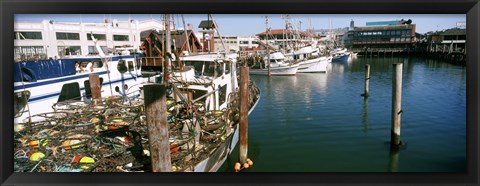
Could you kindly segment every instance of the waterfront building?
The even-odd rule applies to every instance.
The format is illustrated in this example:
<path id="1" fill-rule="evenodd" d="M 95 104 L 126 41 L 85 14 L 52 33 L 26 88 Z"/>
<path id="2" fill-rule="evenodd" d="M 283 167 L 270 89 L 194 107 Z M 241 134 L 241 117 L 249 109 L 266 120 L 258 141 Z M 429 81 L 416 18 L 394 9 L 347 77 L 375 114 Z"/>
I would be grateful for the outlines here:
<path id="1" fill-rule="evenodd" d="M 466 37 L 466 29 L 464 28 L 460 28 L 456 27 L 458 28 L 453 28 L 441 31 L 434 32 L 428 34 L 427 42 L 428 44 L 427 51 L 430 52 L 445 52 L 449 53 L 456 52 L 464 53 L 465 51 Z"/>
<path id="2" fill-rule="evenodd" d="M 240 51 L 244 51 L 251 48 L 256 48 L 259 46 L 256 41 L 258 40 L 258 37 L 252 36 L 222 36 L 221 39 L 217 36 L 215 36 L 215 51 L 232 51 L 236 52 Z M 223 41 L 224 46 L 225 44 L 225 48 L 222 44 L 222 39 Z"/>
<path id="3" fill-rule="evenodd" d="M 409 51 L 413 46 L 416 41 L 416 25 L 412 23 L 411 19 L 406 21 L 402 19 L 402 20 L 391 21 L 369 22 L 366 23 L 366 26 L 362 27 L 354 27 L 348 34 L 351 38 L 351 47 L 354 52 L 364 52 L 368 51 L 383 52 L 402 52 Z"/>
<path id="4" fill-rule="evenodd" d="M 52 58 L 62 58 L 99 55 L 91 36 L 92 34 L 98 41 L 103 51 L 107 54 L 111 54 L 116 53 L 116 48 L 127 48 L 135 51 L 140 46 L 141 40 L 141 36 L 144 36 L 152 30 L 163 30 L 163 25 L 162 21 L 152 20 L 139 21 L 137 20 L 119 21 L 114 19 L 110 22 L 106 18 L 102 23 L 68 22 L 57 22 L 53 20 L 44 20 L 40 22 L 15 22 L 14 27 L 14 61 L 32 60 Z"/>

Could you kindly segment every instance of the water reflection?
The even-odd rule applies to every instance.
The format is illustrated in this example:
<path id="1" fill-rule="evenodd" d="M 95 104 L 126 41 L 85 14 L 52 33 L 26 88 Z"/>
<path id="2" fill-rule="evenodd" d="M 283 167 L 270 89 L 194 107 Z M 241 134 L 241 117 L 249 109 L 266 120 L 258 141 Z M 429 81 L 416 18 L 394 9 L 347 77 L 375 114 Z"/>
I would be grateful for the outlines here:
<path id="1" fill-rule="evenodd" d="M 399 153 L 399 150 L 397 149 L 392 149 L 390 150 L 389 159 L 389 172 L 398 172 Z"/>
<path id="2" fill-rule="evenodd" d="M 368 97 L 364 97 L 363 113 L 362 116 L 363 129 L 364 129 L 363 131 L 365 135 L 367 134 L 368 130 Z"/>

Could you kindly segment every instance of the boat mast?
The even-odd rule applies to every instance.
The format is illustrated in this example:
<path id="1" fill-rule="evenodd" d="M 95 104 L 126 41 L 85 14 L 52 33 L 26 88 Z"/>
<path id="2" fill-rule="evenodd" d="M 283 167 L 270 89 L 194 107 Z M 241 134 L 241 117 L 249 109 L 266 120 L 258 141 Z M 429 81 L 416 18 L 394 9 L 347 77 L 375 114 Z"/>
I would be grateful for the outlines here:
<path id="1" fill-rule="evenodd" d="M 271 72 L 270 67 L 271 69 L 270 65 L 271 67 L 270 62 L 270 54 L 268 41 L 268 37 L 270 29 L 268 27 L 268 16 L 265 16 L 265 22 L 267 35 L 266 39 L 267 53 L 267 58 L 268 62 L 267 60 L 268 68 L 268 74 L 269 78 L 271 76 Z"/>
<path id="2" fill-rule="evenodd" d="M 166 25 L 165 30 L 166 48 L 166 52 L 167 56 L 163 58 L 165 58 L 164 83 L 167 87 L 168 85 L 168 80 L 170 72 L 171 62 L 171 41 L 170 22 L 170 14 L 166 14 Z"/>
<path id="3" fill-rule="evenodd" d="M 187 35 L 188 30 L 185 24 L 184 18 L 183 14 L 181 15 L 184 28 L 184 31 L 186 39 L 187 47 L 189 53 L 190 55 L 191 51 L 190 47 L 188 33 Z"/>

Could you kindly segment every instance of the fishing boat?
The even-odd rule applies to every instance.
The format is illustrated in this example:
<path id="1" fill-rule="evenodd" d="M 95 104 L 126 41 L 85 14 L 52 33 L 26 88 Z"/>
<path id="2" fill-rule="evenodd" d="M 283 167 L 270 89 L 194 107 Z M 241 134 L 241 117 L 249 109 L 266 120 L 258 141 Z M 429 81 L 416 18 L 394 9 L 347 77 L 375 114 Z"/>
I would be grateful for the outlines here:
<path id="1" fill-rule="evenodd" d="M 347 49 L 338 48 L 336 49 L 331 52 L 332 58 L 332 62 L 347 62 L 350 56 L 350 54 L 347 50 Z"/>
<path id="2" fill-rule="evenodd" d="M 120 95 L 132 98 L 138 97 L 140 94 L 138 85 L 145 81 L 141 74 L 141 66 L 137 63 L 136 59 L 142 56 L 138 54 L 131 54 L 127 51 L 122 52 L 122 55 L 110 56 L 105 56 L 100 48 L 103 57 L 97 56 L 90 56 L 74 58 L 55 59 L 31 61 L 17 62 L 14 65 L 14 102 L 15 122 L 20 123 L 32 118 L 36 114 L 54 111 L 54 106 L 56 103 L 68 100 L 78 100 L 86 102 L 90 102 L 91 94 L 89 75 L 94 74 L 98 74 L 101 82 L 101 90 L 103 95 L 108 96 Z"/>
<path id="3" fill-rule="evenodd" d="M 326 72 L 327 70 L 327 66 L 329 62 L 330 59 L 328 57 L 320 56 L 319 49 L 312 46 L 305 46 L 293 52 L 286 54 L 287 58 L 291 60 L 296 60 L 299 65 L 297 72 L 298 73 L 305 73 Z"/>
<path id="4" fill-rule="evenodd" d="M 271 53 L 263 59 L 264 65 L 262 66 L 259 64 L 252 66 L 250 70 L 250 74 L 255 75 L 268 75 L 268 66 L 270 66 L 270 75 L 275 76 L 292 76 L 296 74 L 298 69 L 300 65 L 291 63 L 285 61 L 286 57 L 280 52 L 274 52 L 272 53 Z"/>
<path id="5" fill-rule="evenodd" d="M 177 91 L 173 91 L 176 95 L 180 95 L 179 100 L 195 103 L 200 103 L 209 112 L 214 112 L 217 114 L 222 114 L 236 108 L 228 107 L 234 102 L 238 102 L 233 95 L 238 94 L 239 84 L 237 77 L 237 68 L 236 64 L 237 54 L 229 54 L 221 53 L 198 54 L 180 57 L 181 61 L 185 64 L 184 70 L 178 72 L 174 72 L 170 81 Z M 209 155 L 194 166 L 193 170 L 187 168 L 187 171 L 200 172 L 216 172 L 225 161 L 228 156 L 232 152 L 239 140 L 239 128 L 238 121 L 229 121 L 224 121 L 230 124 L 223 135 L 223 142 L 218 142 L 217 147 Z M 258 103 L 260 97 L 258 88 L 252 84 L 250 88 L 250 95 L 252 102 L 250 102 L 249 115 Z M 219 123 L 212 122 L 211 124 L 203 123 L 201 127 L 204 131 Z M 200 140 L 197 146 L 205 146 L 208 142 Z"/>

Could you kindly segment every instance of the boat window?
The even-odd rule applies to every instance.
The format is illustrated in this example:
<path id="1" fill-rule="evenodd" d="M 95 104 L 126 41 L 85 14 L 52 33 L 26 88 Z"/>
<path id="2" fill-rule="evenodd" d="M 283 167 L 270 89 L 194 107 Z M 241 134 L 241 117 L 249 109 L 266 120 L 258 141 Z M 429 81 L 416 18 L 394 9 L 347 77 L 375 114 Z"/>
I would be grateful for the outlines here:
<path id="1" fill-rule="evenodd" d="M 14 109 L 15 117 L 20 117 L 25 109 L 27 103 L 30 96 L 30 92 L 28 91 L 21 91 L 23 92 L 18 92 L 14 93 Z"/>
<path id="2" fill-rule="evenodd" d="M 77 82 L 73 82 L 75 83 L 68 83 L 63 85 L 61 91 L 60 95 L 57 102 L 60 102 L 68 100 L 81 100 L 81 97 L 79 83 Z"/>
<path id="3" fill-rule="evenodd" d="M 133 71 L 134 70 L 134 66 L 133 61 L 128 61 L 128 69 L 129 71 Z"/>
<path id="4" fill-rule="evenodd" d="M 219 89 L 219 106 L 220 106 L 225 103 L 226 99 L 226 97 L 227 85 L 223 85 L 225 86 L 221 86 Z"/>
<path id="5" fill-rule="evenodd" d="M 118 71 L 121 73 L 125 73 L 127 70 L 127 68 L 125 60 L 119 60 L 117 66 Z"/>
<path id="6" fill-rule="evenodd" d="M 204 76 L 213 76 L 215 72 L 215 64 L 210 62 L 205 62 L 205 67 L 203 73 Z"/>
<path id="7" fill-rule="evenodd" d="M 137 69 L 140 69 L 142 61 L 141 62 L 142 58 L 137 58 L 136 61 L 136 65 Z"/>
<path id="8" fill-rule="evenodd" d="M 193 100 L 195 100 L 204 95 L 207 94 L 207 91 L 199 90 L 191 90 L 192 92 Z M 205 97 L 199 100 L 199 103 L 204 103 L 205 105 L 206 98 L 209 96 L 205 96 Z"/>
<path id="9" fill-rule="evenodd" d="M 202 74 L 203 62 L 187 61 L 183 62 L 185 63 L 185 66 L 193 66 L 194 68 L 195 75 L 197 75 L 198 76 Z"/>
<path id="10" fill-rule="evenodd" d="M 224 71 L 224 69 L 223 64 L 225 63 L 220 63 L 219 65 L 217 62 L 216 67 L 216 71 L 217 75 L 216 73 L 217 76 L 222 76 Z"/>
<path id="11" fill-rule="evenodd" d="M 231 67 L 231 63 L 225 63 L 225 74 L 229 74 L 230 72 Z"/>

